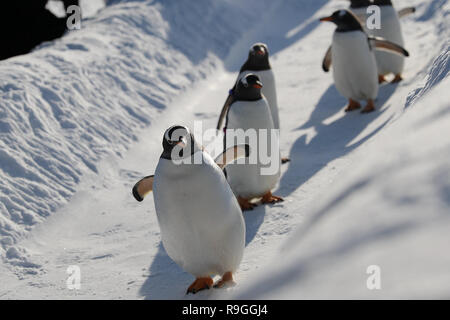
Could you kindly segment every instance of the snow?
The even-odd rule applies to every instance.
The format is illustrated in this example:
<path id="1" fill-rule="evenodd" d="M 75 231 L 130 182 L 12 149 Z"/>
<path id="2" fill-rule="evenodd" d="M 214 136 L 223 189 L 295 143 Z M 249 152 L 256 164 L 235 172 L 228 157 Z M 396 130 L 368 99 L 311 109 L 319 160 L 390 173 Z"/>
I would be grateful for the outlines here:
<path id="1" fill-rule="evenodd" d="M 450 124 L 449 103 L 445 93 L 450 82 L 447 78 L 422 100 L 413 105 L 395 124 L 384 129 L 378 136 L 352 155 L 352 163 L 359 164 L 346 169 L 339 177 L 339 183 L 330 188 L 323 197 L 320 204 L 308 214 L 308 218 L 283 246 L 274 261 L 283 261 L 282 265 L 273 263 L 263 272 L 249 282 L 248 287 L 240 286 L 236 298 L 289 299 L 316 298 L 412 298 L 416 299 L 449 297 L 450 291 L 448 285 L 450 278 L 448 267 L 450 262 L 448 229 L 450 221 L 450 170 L 448 160 L 450 149 L 450 138 L 444 136 Z M 366 288 L 366 268 L 374 264 L 381 268 L 382 290 L 373 292 Z"/>
<path id="2" fill-rule="evenodd" d="M 106 0 L 79 0 L 79 4 L 82 9 L 82 13 L 85 18 L 89 18 L 95 16 L 98 11 L 104 8 Z M 64 6 L 62 2 L 57 0 L 49 0 L 46 7 L 49 10 L 55 15 L 59 17 L 64 17 L 67 15 L 64 11 Z"/>
<path id="3" fill-rule="evenodd" d="M 0 298 L 212 299 L 221 298 L 449 298 L 448 234 L 450 198 L 448 70 L 449 51 L 448 0 L 421 1 L 394 1 L 397 8 L 416 5 L 417 13 L 402 19 L 406 47 L 412 56 L 406 60 L 405 80 L 397 85 L 382 85 L 376 104 L 378 110 L 370 115 L 344 114 L 345 101 L 334 88 L 331 74 L 324 74 L 320 66 L 334 30 L 332 24 L 320 24 L 317 19 L 347 5 L 347 1 L 248 1 L 228 0 L 172 1 L 110 1 L 106 7 L 92 5 L 92 16 L 83 21 L 83 28 L 54 42 L 41 45 L 33 53 L 0 62 L 0 256 Z M 282 155 L 290 155 L 292 162 L 282 167 L 282 176 L 275 194 L 285 196 L 286 202 L 272 206 L 265 206 L 244 214 L 247 227 L 247 245 L 234 287 L 186 296 L 185 291 L 193 278 L 170 260 L 161 245 L 152 196 L 138 204 L 130 194 L 132 185 L 141 177 L 153 173 L 161 151 L 162 134 L 167 127 L 178 122 L 192 126 L 195 120 L 203 120 L 203 128 L 214 128 L 221 107 L 252 42 L 267 42 L 277 82 L 280 113 Z M 367 290 L 367 266 L 380 266 L 382 290 Z M 66 286 L 68 266 L 81 267 L 81 290 L 69 290 Z"/>
<path id="4" fill-rule="evenodd" d="M 71 32 L 62 39 L 53 43 L 44 44 L 32 54 L 11 59 L 0 65 L 2 77 L 0 83 L 2 102 L 0 129 L 2 134 L 0 186 L 1 193 L 0 218 L 1 241 L 3 249 L 13 243 L 33 225 L 39 222 L 68 201 L 74 193 L 82 175 L 88 172 L 98 173 L 98 161 L 109 156 L 121 157 L 131 144 L 138 140 L 137 133 L 152 123 L 153 119 L 165 109 L 170 100 L 188 86 L 211 72 L 220 60 L 217 56 L 206 51 L 206 45 L 217 40 L 221 33 L 239 31 L 239 25 L 230 21 L 210 30 L 211 34 L 198 34 L 195 48 L 187 46 L 186 40 L 179 36 L 181 30 L 194 34 L 202 26 L 192 17 L 207 15 L 210 9 L 213 17 L 219 12 L 239 17 L 241 13 L 245 22 L 246 12 L 236 13 L 233 7 L 229 9 L 222 3 L 209 8 L 204 5 L 191 17 L 190 26 L 182 25 L 170 26 L 163 16 L 176 18 L 188 8 L 168 3 L 163 9 L 160 3 L 136 2 L 132 1 L 114 5 L 103 11 L 94 19 L 83 22 L 84 28 L 77 32 Z M 203 46 L 205 53 L 197 47 Z"/>

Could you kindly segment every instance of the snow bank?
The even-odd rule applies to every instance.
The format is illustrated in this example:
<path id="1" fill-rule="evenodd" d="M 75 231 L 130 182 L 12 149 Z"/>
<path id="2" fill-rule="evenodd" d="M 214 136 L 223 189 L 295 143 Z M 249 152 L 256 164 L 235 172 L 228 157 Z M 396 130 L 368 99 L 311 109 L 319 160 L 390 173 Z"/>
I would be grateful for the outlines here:
<path id="1" fill-rule="evenodd" d="M 90 172 L 96 173 L 99 160 L 109 156 L 121 157 L 130 144 L 136 141 L 140 130 L 155 121 L 171 99 L 197 80 L 203 79 L 216 68 L 217 61 L 227 55 L 232 44 L 237 41 L 252 19 L 262 8 L 261 1 L 250 1 L 244 5 L 232 0 L 212 3 L 208 0 L 192 1 L 112 1 L 93 18 L 83 21 L 83 29 L 69 33 L 60 40 L 42 45 L 31 54 L 10 59 L 0 64 L 0 253 L 10 250 L 5 256 L 12 259 L 20 257 L 19 252 L 11 247 L 21 236 L 71 198 L 82 176 Z"/>
<path id="2" fill-rule="evenodd" d="M 448 249 L 450 241 L 450 103 L 448 99 L 448 89 L 450 85 L 449 71 L 448 12 L 447 1 L 434 1 L 420 6 L 414 23 L 429 22 L 428 29 L 432 29 L 428 40 L 434 43 L 433 50 L 439 52 L 423 71 L 424 83 L 411 91 L 401 108 L 403 112 L 400 116 L 371 140 L 355 151 L 351 159 L 352 164 L 321 197 L 313 210 L 301 213 L 309 217 L 292 235 L 266 269 L 253 277 L 245 287 L 241 286 L 233 296 L 237 298 L 249 299 L 358 298 L 450 298 L 450 253 Z M 370 266 L 380 267 L 381 290 L 368 290 L 367 282 L 372 273 Z M 419 73 L 413 81 L 423 74 Z"/>
<path id="3" fill-rule="evenodd" d="M 320 208 L 311 213 L 311 217 L 286 243 L 276 259 L 264 273 L 257 276 L 247 289 L 242 289 L 236 297 L 253 299 L 352 298 L 448 298 L 450 278 L 449 230 L 450 226 L 450 139 L 448 133 L 450 122 L 450 104 L 446 97 L 450 79 L 446 79 L 423 99 L 414 104 L 397 125 L 388 129 L 375 141 L 359 152 L 360 165 L 340 178 L 331 195 L 327 196 Z M 370 265 L 379 266 L 381 271 L 381 290 L 368 290 L 366 283 L 369 276 L 366 272 Z"/>
<path id="4" fill-rule="evenodd" d="M 98 11 L 104 7 L 107 0 L 79 0 L 79 4 L 82 9 L 83 15 L 86 19 L 87 18 L 94 16 Z M 51 11 L 55 15 L 59 17 L 65 17 L 66 15 L 62 1 L 48 1 L 46 8 Z"/>

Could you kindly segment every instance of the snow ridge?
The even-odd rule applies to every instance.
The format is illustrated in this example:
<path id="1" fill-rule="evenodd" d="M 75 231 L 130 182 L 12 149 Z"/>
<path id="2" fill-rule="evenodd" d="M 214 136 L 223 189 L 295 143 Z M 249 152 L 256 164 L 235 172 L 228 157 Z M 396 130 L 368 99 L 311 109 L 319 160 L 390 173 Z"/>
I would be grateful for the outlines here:
<path id="1" fill-rule="evenodd" d="M 12 245 L 33 226 L 42 221 L 59 207 L 68 201 L 75 192 L 81 176 L 87 172 L 97 173 L 97 162 L 109 156 L 121 156 L 131 143 L 136 141 L 140 130 L 150 125 L 172 99 L 195 81 L 203 79 L 215 69 L 218 61 L 226 56 L 231 43 L 237 41 L 257 12 L 250 3 L 246 7 L 230 6 L 224 1 L 209 5 L 210 1 L 113 1 L 94 18 L 84 21 L 81 31 L 70 32 L 60 40 L 42 45 L 31 54 L 0 62 L 0 164 L 0 254 Z M 207 25 L 199 26 L 204 16 L 209 17 Z M 17 256 L 17 252 L 11 253 L 7 257 Z"/>

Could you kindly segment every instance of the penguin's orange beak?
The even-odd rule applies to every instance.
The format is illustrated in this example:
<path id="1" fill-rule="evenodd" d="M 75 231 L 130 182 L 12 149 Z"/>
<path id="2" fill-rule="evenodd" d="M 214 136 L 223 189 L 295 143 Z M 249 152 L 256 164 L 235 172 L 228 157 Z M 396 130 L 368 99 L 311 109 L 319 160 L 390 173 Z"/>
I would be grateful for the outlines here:
<path id="1" fill-rule="evenodd" d="M 176 143 L 176 145 L 181 147 L 182 148 L 186 147 L 187 141 L 185 137 L 183 137 L 180 141 Z"/>
<path id="2" fill-rule="evenodd" d="M 256 53 L 259 55 L 263 55 L 266 53 L 262 50 L 258 50 Z"/>
<path id="3" fill-rule="evenodd" d="M 331 16 L 327 17 L 324 17 L 319 20 L 322 22 L 326 22 L 324 21 L 333 22 L 333 17 Z"/>
<path id="4" fill-rule="evenodd" d="M 253 83 L 253 87 L 257 89 L 261 89 L 263 87 L 261 83 L 258 82 L 254 84 Z"/>

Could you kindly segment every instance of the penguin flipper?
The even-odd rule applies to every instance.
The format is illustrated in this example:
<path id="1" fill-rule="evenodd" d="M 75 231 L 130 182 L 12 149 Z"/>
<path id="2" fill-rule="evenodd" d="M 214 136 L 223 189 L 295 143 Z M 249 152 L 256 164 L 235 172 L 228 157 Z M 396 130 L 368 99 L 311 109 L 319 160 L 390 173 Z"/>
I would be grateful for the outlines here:
<path id="1" fill-rule="evenodd" d="M 332 61 L 332 56 L 331 54 L 332 46 L 330 45 L 324 57 L 322 65 L 322 68 L 325 72 L 329 72 Z"/>
<path id="2" fill-rule="evenodd" d="M 221 130 L 224 120 L 228 112 L 228 110 L 230 106 L 232 103 L 233 97 L 230 93 L 226 100 L 220 114 L 217 126 L 217 130 Z"/>
<path id="3" fill-rule="evenodd" d="M 137 201 L 142 202 L 147 194 L 151 192 L 153 189 L 154 174 L 143 178 L 135 184 L 132 190 L 132 193 L 134 197 Z"/>
<path id="4" fill-rule="evenodd" d="M 407 50 L 400 46 L 383 38 L 370 36 L 369 39 L 370 42 L 375 49 L 389 52 L 404 56 L 409 57 L 409 53 Z"/>
<path id="5" fill-rule="evenodd" d="M 415 13 L 416 9 L 415 7 L 408 7 L 404 8 L 398 11 L 398 15 L 400 19 L 401 18 L 405 16 L 409 15 L 413 13 Z"/>
<path id="6" fill-rule="evenodd" d="M 222 169 L 227 166 L 227 165 L 240 158 L 245 158 L 249 156 L 250 152 L 250 148 L 248 144 L 244 144 L 242 145 L 238 145 L 231 147 L 226 150 L 215 159 L 215 163 Z"/>

